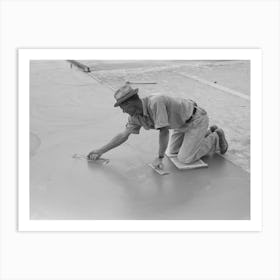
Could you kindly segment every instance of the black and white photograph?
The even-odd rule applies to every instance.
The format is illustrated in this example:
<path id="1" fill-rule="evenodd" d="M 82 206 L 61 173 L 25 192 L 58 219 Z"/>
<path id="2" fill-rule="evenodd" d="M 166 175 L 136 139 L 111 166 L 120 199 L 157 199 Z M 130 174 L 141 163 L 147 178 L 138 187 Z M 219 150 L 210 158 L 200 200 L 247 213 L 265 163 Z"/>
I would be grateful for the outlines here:
<path id="1" fill-rule="evenodd" d="M 132 61 L 100 61 L 96 60 L 82 61 L 30 61 L 30 219 L 118 219 L 140 220 L 152 219 L 237 220 L 250 219 L 250 61 L 227 60 L 207 61 Z"/>
<path id="2" fill-rule="evenodd" d="M 103 220 L 148 221 L 195 221 L 251 221 L 251 188 L 250 183 L 251 163 L 251 85 L 252 63 L 251 59 L 232 59 L 227 50 L 229 59 L 196 59 L 170 59 L 169 55 L 177 50 L 167 50 L 168 59 L 29 59 L 29 159 L 29 219 L 33 221 L 52 220 L 84 220 L 99 221 Z M 156 50 L 149 50 L 152 58 Z M 182 50 L 190 54 L 191 50 Z M 260 50 L 251 50 L 253 54 Z"/>

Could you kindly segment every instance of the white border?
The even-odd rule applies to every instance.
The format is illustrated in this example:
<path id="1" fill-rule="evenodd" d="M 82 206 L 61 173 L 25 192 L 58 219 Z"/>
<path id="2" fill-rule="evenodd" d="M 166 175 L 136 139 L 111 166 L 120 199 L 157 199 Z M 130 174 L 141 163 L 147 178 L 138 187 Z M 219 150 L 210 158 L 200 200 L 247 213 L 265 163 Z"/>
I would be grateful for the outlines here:
<path id="1" fill-rule="evenodd" d="M 261 59 L 262 55 L 260 49 L 18 49 L 18 73 L 19 85 L 18 98 L 19 102 L 18 125 L 19 136 L 18 143 L 19 152 L 18 185 L 19 202 L 18 211 L 18 230 L 21 231 L 262 231 L 262 160 L 260 151 L 262 151 L 262 94 L 261 90 L 262 86 L 262 70 Z M 246 59 L 251 61 L 251 181 L 251 219 L 247 221 L 230 220 L 224 221 L 206 221 L 202 220 L 192 221 L 187 220 L 149 221 L 108 220 L 104 221 L 82 220 L 61 220 L 57 221 L 53 220 L 29 220 L 29 161 L 29 110 L 29 68 L 30 60 L 40 60 L 92 60 L 96 59 L 103 60 L 124 59 L 142 60 L 146 59 L 161 60 L 181 60 L 185 59 L 194 60 L 206 60 L 213 59 L 218 60 L 233 59 L 242 60 Z"/>

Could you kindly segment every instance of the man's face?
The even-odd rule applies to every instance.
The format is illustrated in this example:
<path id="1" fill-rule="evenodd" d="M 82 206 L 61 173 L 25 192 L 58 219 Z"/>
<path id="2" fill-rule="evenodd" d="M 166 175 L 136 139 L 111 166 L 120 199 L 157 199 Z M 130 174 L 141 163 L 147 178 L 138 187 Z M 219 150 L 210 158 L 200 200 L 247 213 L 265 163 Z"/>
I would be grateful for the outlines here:
<path id="1" fill-rule="evenodd" d="M 138 110 L 138 109 L 136 105 L 133 101 L 126 101 L 120 104 L 120 108 L 121 108 L 123 112 L 129 114 L 131 116 L 136 115 L 134 114 L 139 113 Z"/>

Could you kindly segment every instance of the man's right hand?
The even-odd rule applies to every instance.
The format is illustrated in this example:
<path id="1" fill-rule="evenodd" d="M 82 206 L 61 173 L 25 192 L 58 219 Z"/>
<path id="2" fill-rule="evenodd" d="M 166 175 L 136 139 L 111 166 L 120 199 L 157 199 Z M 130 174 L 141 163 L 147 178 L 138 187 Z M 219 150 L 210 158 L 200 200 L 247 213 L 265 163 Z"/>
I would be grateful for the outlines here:
<path id="1" fill-rule="evenodd" d="M 118 134 L 107 144 L 96 150 L 91 151 L 87 156 L 88 159 L 92 160 L 96 160 L 100 158 L 102 154 L 103 154 L 116 147 L 120 145 L 126 141 L 131 133 L 130 130 L 126 129 L 126 130 Z"/>
<path id="2" fill-rule="evenodd" d="M 87 156 L 88 159 L 91 160 L 96 160 L 100 158 L 102 154 L 102 152 L 98 150 L 94 150 L 90 152 Z"/>

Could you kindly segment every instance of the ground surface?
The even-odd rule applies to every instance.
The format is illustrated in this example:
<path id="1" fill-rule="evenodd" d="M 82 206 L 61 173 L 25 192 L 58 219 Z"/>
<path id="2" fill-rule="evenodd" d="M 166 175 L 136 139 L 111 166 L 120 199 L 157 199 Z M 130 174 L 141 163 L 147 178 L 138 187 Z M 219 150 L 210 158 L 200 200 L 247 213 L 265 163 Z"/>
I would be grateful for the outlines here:
<path id="1" fill-rule="evenodd" d="M 100 62 L 84 61 L 93 71 L 89 74 L 84 73 L 64 61 L 33 61 L 31 65 L 30 104 L 30 184 L 31 218 L 36 219 L 248 219 L 250 215 L 250 133 L 250 101 L 181 75 L 188 74 L 197 76 L 249 96 L 250 92 L 248 61 L 222 61 L 218 62 L 208 61 L 196 61 L 185 63 L 175 61 L 151 63 L 146 61 L 136 62 Z M 231 148 L 224 157 L 205 158 L 210 167 L 204 169 L 180 172 L 165 158 L 166 168 L 171 171 L 170 175 L 161 177 L 152 171 L 147 165 L 155 157 L 157 148 L 157 131 L 144 131 L 138 136 L 133 136 L 122 146 L 105 154 L 110 160 L 109 165 L 88 162 L 71 158 L 74 153 L 86 153 L 102 145 L 125 127 L 127 117 L 117 108 L 113 108 L 113 90 L 127 81 L 154 81 L 156 85 L 139 86 L 141 97 L 153 93 L 159 93 L 192 98 L 208 111 L 212 123 L 224 128 Z"/>

